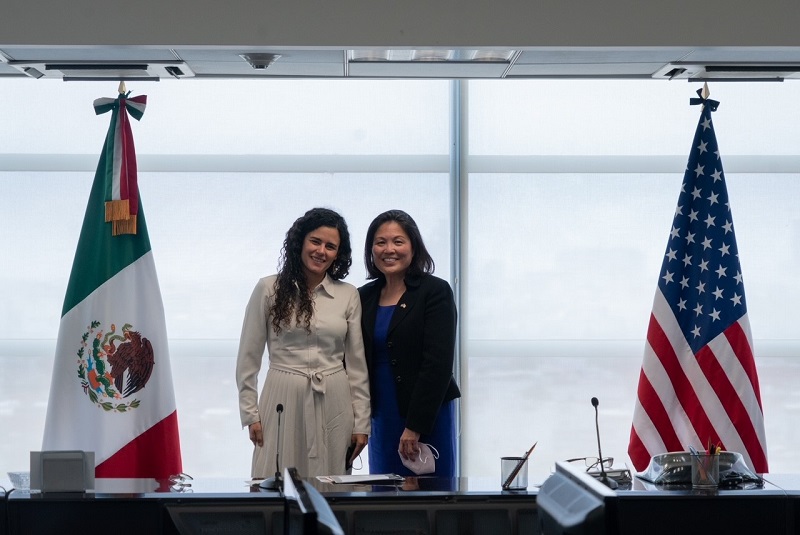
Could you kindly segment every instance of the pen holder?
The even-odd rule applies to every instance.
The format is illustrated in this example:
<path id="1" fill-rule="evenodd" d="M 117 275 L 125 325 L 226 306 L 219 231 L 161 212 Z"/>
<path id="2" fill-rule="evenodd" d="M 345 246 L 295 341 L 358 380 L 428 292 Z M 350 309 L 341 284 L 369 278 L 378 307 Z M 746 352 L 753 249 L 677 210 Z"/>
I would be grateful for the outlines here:
<path id="1" fill-rule="evenodd" d="M 513 476 L 507 487 L 503 487 L 504 490 L 526 490 L 528 485 L 528 471 L 527 460 L 522 457 L 501 457 L 501 486 L 505 484 L 513 474 Z M 516 474 L 513 473 L 516 469 Z"/>
<path id="2" fill-rule="evenodd" d="M 717 489 L 719 482 L 719 455 L 711 454 L 691 454 L 691 467 L 692 487 L 695 489 Z"/>

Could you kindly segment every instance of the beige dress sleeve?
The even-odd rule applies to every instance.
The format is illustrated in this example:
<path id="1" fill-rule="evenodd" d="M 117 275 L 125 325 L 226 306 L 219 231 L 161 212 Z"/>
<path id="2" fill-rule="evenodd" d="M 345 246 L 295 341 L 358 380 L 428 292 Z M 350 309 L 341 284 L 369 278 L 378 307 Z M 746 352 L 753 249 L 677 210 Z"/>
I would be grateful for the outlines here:
<path id="1" fill-rule="evenodd" d="M 349 285 L 352 290 L 346 313 L 348 327 L 345 345 L 345 365 L 349 381 L 355 421 L 353 433 L 369 435 L 371 430 L 370 417 L 370 400 L 368 374 L 361 328 L 361 305 L 358 291 L 353 287 Z"/>
<path id="2" fill-rule="evenodd" d="M 271 276 L 260 279 L 254 289 L 247 305 L 241 334 L 236 367 L 236 379 L 239 392 L 239 406 L 241 423 L 244 428 L 259 420 L 258 401 L 258 375 L 260 371 L 267 341 L 268 333 L 268 313 L 274 293 L 274 283 L 277 276 Z"/>

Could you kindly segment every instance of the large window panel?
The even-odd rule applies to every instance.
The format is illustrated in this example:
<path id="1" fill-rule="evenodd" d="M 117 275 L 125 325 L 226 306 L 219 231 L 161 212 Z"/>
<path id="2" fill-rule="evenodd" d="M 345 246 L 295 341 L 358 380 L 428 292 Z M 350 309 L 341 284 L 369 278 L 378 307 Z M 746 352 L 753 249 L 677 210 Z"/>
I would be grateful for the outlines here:
<path id="1" fill-rule="evenodd" d="M 292 222 L 312 206 L 326 206 L 341 212 L 349 224 L 354 261 L 347 281 L 357 286 L 366 283 L 363 256 L 365 231 L 374 216 L 387 209 L 403 208 L 417 220 L 441 275 L 450 278 L 452 251 L 449 162 L 449 85 L 447 81 L 409 82 L 262 81 L 254 82 L 223 81 L 149 84 L 127 83 L 133 94 L 148 94 L 148 107 L 141 121 L 131 121 L 139 163 L 139 186 L 165 308 L 185 470 L 196 477 L 248 476 L 252 448 L 239 422 L 234 366 L 244 308 L 258 278 L 276 272 L 283 239 Z M 111 115 L 95 116 L 91 105 L 95 98 L 116 95 L 116 85 L 0 79 L 0 99 L 13 103 L 0 126 L 0 373 L 0 425 L 7 432 L 0 444 L 0 470 L 27 470 L 29 451 L 40 449 L 62 304 L 97 162 Z"/>
<path id="2" fill-rule="evenodd" d="M 679 82 L 599 80 L 591 81 L 559 80 L 515 81 L 514 80 L 470 81 L 469 153 L 473 155 L 613 155 L 632 156 L 687 155 L 699 116 L 699 106 L 690 106 L 689 101 L 703 85 Z M 800 155 L 800 145 L 796 141 L 796 126 L 800 120 L 800 102 L 797 83 L 710 83 L 710 98 L 718 100 L 720 105 L 713 118 L 722 156 L 755 155 Z"/>
<path id="3" fill-rule="evenodd" d="M 533 461 L 532 471 L 545 478 L 552 460 L 589 455 L 596 449 L 591 396 L 599 397 L 604 431 L 604 451 L 624 465 L 650 309 L 683 175 L 644 174 L 640 175 L 470 175 L 469 220 L 483 222 L 469 234 L 466 276 L 468 397 L 463 417 L 468 431 L 462 443 L 467 472 L 487 475 L 496 471 L 496 460 L 475 453 L 501 447 L 508 456 L 538 438 L 541 463 Z M 800 175 L 728 175 L 729 190 L 762 389 L 769 451 L 774 472 L 800 469 L 785 441 L 786 423 L 798 414 L 790 400 L 797 397 L 795 391 L 784 378 L 800 365 L 798 342 L 800 328 L 791 312 L 800 296 L 800 286 L 791 267 L 796 256 L 798 215 L 791 207 L 800 194 Z M 522 427 L 528 433 L 508 432 Z"/>
<path id="4" fill-rule="evenodd" d="M 495 476 L 499 455 L 518 455 L 540 441 L 530 466 L 533 480 L 545 479 L 555 460 L 597 454 L 591 396 L 598 396 L 604 453 L 624 466 L 650 308 L 700 108 L 687 103 L 701 85 L 622 81 L 566 81 L 470 82 L 466 190 L 463 285 L 466 314 L 462 362 L 467 395 L 463 408 L 462 460 L 466 474 Z M 760 379 L 771 472 L 800 471 L 791 444 L 800 439 L 800 432 L 786 425 L 800 416 L 795 389 L 787 381 L 800 367 L 800 330 L 792 312 L 800 292 L 792 267 L 798 246 L 796 200 L 800 194 L 800 146 L 791 135 L 798 118 L 798 86 L 791 84 L 715 84 L 710 97 L 722 101 L 714 120 L 729 189 Z"/>
<path id="5" fill-rule="evenodd" d="M 295 219 L 315 205 L 335 209 L 345 217 L 350 232 L 353 262 L 347 281 L 357 286 L 367 282 L 364 261 L 364 238 L 371 219 L 382 211 L 399 207 L 408 211 L 419 223 L 429 240 L 439 270 L 449 274 L 450 242 L 447 195 L 449 186 L 447 174 L 324 174 L 296 173 L 289 175 L 270 173 L 215 174 L 176 174 L 154 174 L 141 188 L 155 257 L 161 281 L 162 291 L 169 314 L 168 321 L 170 336 L 179 339 L 208 338 L 238 338 L 244 307 L 258 278 L 276 272 L 285 234 Z M 188 189 L 197 191 L 187 198 L 184 194 Z"/>
<path id="6" fill-rule="evenodd" d="M 468 293 L 470 338 L 503 340 L 627 338 L 638 337 L 646 322 L 661 257 L 652 237 L 659 236 L 658 245 L 665 245 L 674 207 L 658 211 L 659 206 L 670 206 L 676 200 L 679 184 L 667 177 L 655 175 L 622 176 L 604 175 L 482 175 L 470 175 L 470 220 L 482 222 L 479 226 L 472 226 L 469 241 Z M 634 323 L 625 320 L 638 316 L 641 321 Z"/>
<path id="7" fill-rule="evenodd" d="M 349 283 L 365 283 L 362 256 L 366 227 L 377 213 L 392 208 L 406 209 L 418 222 L 442 278 L 455 274 L 460 298 L 462 415 L 461 432 L 462 475 L 499 477 L 499 456 L 521 454 L 539 440 L 530 462 L 531 482 L 542 482 L 556 460 L 596 453 L 592 396 L 598 396 L 604 453 L 624 465 L 648 317 L 699 109 L 687 103 L 701 85 L 682 82 L 597 80 L 460 81 L 468 107 L 462 146 L 451 141 L 450 81 L 334 80 L 180 80 L 153 84 L 127 83 L 133 94 L 148 94 L 148 107 L 143 119 L 132 123 L 139 161 L 141 193 L 165 306 L 186 471 L 197 477 L 248 475 L 251 447 L 239 425 L 233 369 L 244 305 L 258 277 L 275 272 L 283 236 L 293 220 L 314 205 L 339 209 L 350 225 L 354 256 Z M 0 425 L 8 432 L 0 444 L 0 470 L 26 470 L 29 451 L 40 448 L 60 312 L 91 183 L 110 115 L 94 116 L 92 100 L 116 95 L 116 83 L 66 83 L 52 80 L 2 79 L 0 99 L 8 104 L 0 130 Z M 722 103 L 713 116 L 728 183 L 760 376 L 771 472 L 800 472 L 793 446 L 800 441 L 800 398 L 793 380 L 800 371 L 800 335 L 793 308 L 800 296 L 796 274 L 800 225 L 795 207 L 800 194 L 800 147 L 795 134 L 800 117 L 800 85 L 785 84 L 712 83 L 710 96 Z M 450 156 L 464 155 L 462 185 L 450 177 Z M 463 226 L 451 229 L 453 200 Z M 456 235 L 462 256 L 453 262 Z"/>
<path id="8" fill-rule="evenodd" d="M 623 339 L 640 338 L 646 326 L 683 176 L 678 173 L 672 175 L 656 174 L 598 175 L 556 174 L 528 175 L 470 175 L 470 219 L 482 222 L 469 233 L 469 297 L 470 339 Z M 800 299 L 800 285 L 793 268 L 800 259 L 800 214 L 794 208 L 800 193 L 800 174 L 730 174 L 726 175 L 751 324 L 755 337 L 762 340 L 800 339 L 800 325 L 790 312 Z M 535 308 L 549 311 L 534 322 L 529 320 Z"/>
<path id="9" fill-rule="evenodd" d="M 439 271 L 447 278 L 450 268 L 449 176 L 445 174 L 231 174 L 144 173 L 140 178 L 140 191 L 165 308 L 185 468 L 189 474 L 212 476 L 249 475 L 251 446 L 239 424 L 237 392 L 234 377 L 235 358 L 245 305 L 258 279 L 275 272 L 286 231 L 297 217 L 313 206 L 331 207 L 345 216 L 351 235 L 353 264 L 347 281 L 357 286 L 366 283 L 363 255 L 366 230 L 373 217 L 386 210 L 400 207 L 416 218 Z M 11 470 L 26 469 L 28 452 L 40 448 L 60 313 L 91 181 L 82 177 L 32 173 L 25 181 L 8 178 L 0 182 L 0 199 L 17 199 L 17 203 L 0 200 L 6 216 L 0 253 L 3 264 L 2 290 L 4 297 L 0 327 L 0 418 L 8 438 L 0 442 L 0 456 Z M 63 185 L 50 191 L 43 187 L 25 203 L 18 202 L 31 188 L 55 183 Z M 53 205 L 65 206 L 66 216 L 52 210 Z M 19 377 L 36 377 L 35 384 Z M 30 398 L 33 384 L 37 394 Z"/>
<path id="10" fill-rule="evenodd" d="M 126 86 L 132 95 L 148 95 L 148 106 L 141 121 L 132 121 L 137 150 L 140 155 L 159 154 L 196 155 L 219 154 L 301 155 L 318 154 L 380 155 L 393 154 L 448 154 L 448 83 L 444 81 L 322 81 L 270 80 L 247 81 L 182 80 L 153 83 L 129 81 Z M 47 80 L 13 79 L 0 83 L 0 102 L 15 102 L 4 110 L 4 119 L 0 124 L 0 154 L 98 154 L 108 127 L 110 114 L 95 116 L 92 103 L 98 97 L 117 97 L 117 83 L 98 84 Z"/>

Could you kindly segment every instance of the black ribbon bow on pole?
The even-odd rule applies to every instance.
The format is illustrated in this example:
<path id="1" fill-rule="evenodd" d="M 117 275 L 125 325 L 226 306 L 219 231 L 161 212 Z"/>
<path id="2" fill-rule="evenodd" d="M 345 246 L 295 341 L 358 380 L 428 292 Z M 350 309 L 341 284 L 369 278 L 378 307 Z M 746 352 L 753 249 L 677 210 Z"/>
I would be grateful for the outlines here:
<path id="1" fill-rule="evenodd" d="M 690 98 L 690 105 L 707 105 L 712 112 L 717 110 L 720 103 L 717 101 L 707 98 L 708 94 L 709 94 L 707 84 L 702 88 L 697 90 L 697 93 L 700 98 Z"/>

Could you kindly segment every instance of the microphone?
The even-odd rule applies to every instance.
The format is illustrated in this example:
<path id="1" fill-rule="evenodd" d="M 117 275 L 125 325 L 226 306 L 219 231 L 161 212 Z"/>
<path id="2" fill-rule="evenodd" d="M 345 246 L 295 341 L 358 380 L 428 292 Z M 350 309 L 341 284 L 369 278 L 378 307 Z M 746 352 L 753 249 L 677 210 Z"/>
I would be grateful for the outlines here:
<path id="1" fill-rule="evenodd" d="M 259 487 L 268 490 L 281 490 L 282 486 L 282 477 L 280 471 L 281 433 L 281 415 L 284 409 L 283 405 L 280 403 L 276 405 L 277 419 L 277 431 L 276 454 L 276 471 L 274 477 L 267 478 L 260 482 Z"/>
<path id="2" fill-rule="evenodd" d="M 595 409 L 596 423 L 596 430 L 598 447 L 599 461 L 601 476 L 598 480 L 613 490 L 614 489 L 618 488 L 618 483 L 614 480 L 607 477 L 604 468 L 603 458 L 601 450 L 601 446 L 599 428 L 599 420 L 598 409 L 599 401 L 596 397 L 592 397 L 591 402 Z"/>

